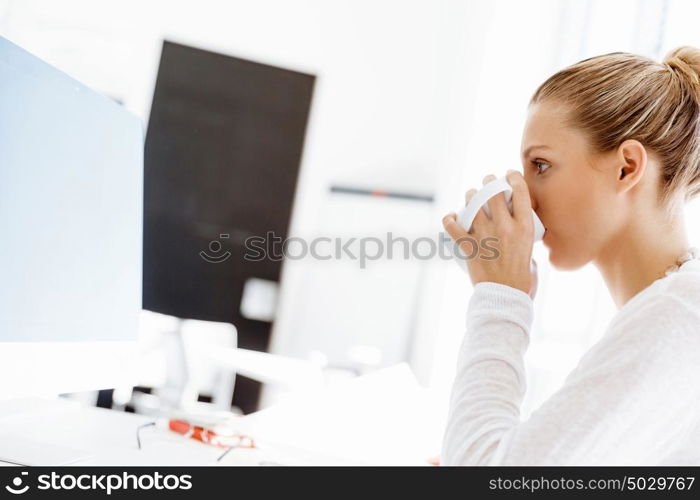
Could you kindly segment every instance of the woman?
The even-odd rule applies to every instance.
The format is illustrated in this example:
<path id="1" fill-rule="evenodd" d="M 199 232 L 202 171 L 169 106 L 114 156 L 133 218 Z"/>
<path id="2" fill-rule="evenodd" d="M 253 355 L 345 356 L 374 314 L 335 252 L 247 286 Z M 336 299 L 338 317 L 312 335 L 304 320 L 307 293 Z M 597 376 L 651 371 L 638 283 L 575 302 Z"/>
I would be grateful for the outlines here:
<path id="1" fill-rule="evenodd" d="M 496 236 L 501 257 L 495 260 L 471 259 L 467 263 L 474 290 L 468 306 L 467 331 L 459 356 L 441 459 L 443 464 L 540 465 L 615 465 L 700 464 L 700 261 L 697 249 L 688 246 L 683 217 L 683 203 L 700 190 L 700 49 L 682 47 L 671 52 L 662 63 L 629 53 L 614 53 L 586 59 L 553 75 L 538 88 L 531 100 L 521 145 L 524 175 L 510 170 L 507 177 L 513 188 L 513 215 L 508 209 L 502 194 L 489 200 L 490 217 L 480 210 L 469 234 L 457 224 L 454 212 L 446 216 L 442 223 L 453 239 Z M 600 340 L 583 356 L 560 389 L 525 421 L 519 420 L 519 409 L 525 390 L 524 354 L 529 342 L 536 277 L 531 268 L 533 237 L 532 208 L 547 229 L 543 240 L 554 268 L 572 270 L 591 262 L 598 268 L 619 310 Z"/>

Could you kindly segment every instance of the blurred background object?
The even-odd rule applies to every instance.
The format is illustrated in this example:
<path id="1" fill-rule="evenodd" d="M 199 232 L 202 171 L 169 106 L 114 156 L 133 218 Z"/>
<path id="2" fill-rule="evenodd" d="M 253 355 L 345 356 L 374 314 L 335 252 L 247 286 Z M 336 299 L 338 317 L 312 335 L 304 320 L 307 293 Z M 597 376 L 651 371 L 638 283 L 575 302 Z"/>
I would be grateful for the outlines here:
<path id="1" fill-rule="evenodd" d="M 144 309 L 172 317 L 142 329 L 145 356 L 152 360 L 139 375 L 142 385 L 86 396 L 105 406 L 147 412 L 150 404 L 205 403 L 219 410 L 228 397 L 243 414 L 274 404 L 289 390 L 279 384 L 260 385 L 236 370 L 187 359 L 194 346 L 240 348 L 290 357 L 305 364 L 299 373 L 321 372 L 326 382 L 338 381 L 406 361 L 421 385 L 435 393 L 435 413 L 445 412 L 471 286 L 468 279 L 450 259 L 403 258 L 398 244 L 395 257 L 369 260 L 303 258 L 258 262 L 241 260 L 241 240 L 273 229 L 280 237 L 349 239 L 354 237 L 437 238 L 443 215 L 462 202 L 465 189 L 480 185 L 484 175 L 520 167 L 519 150 L 527 103 L 536 86 L 556 70 L 589 56 L 627 50 L 659 59 L 670 49 L 685 44 L 700 46 L 700 34 L 695 27 L 700 5 L 689 0 L 668 0 L 400 1 L 174 1 L 0 0 L 0 34 L 118 102 L 147 122 L 144 254 Z M 543 247 L 534 250 L 540 273 L 532 342 L 527 357 L 529 379 L 523 418 L 552 393 L 602 331 L 616 310 L 597 272 L 589 266 L 573 274 L 551 270 Z M 690 205 L 687 219 L 691 242 L 700 240 L 700 204 Z M 206 262 L 199 251 L 215 259 L 230 253 L 224 262 Z"/>
<path id="2" fill-rule="evenodd" d="M 233 323 L 238 328 L 238 346 L 264 351 L 268 345 L 271 322 L 254 319 L 241 314 L 244 286 L 249 278 L 279 282 L 282 260 L 263 259 L 255 261 L 244 260 L 246 238 L 273 232 L 279 238 L 286 239 L 295 191 L 314 82 L 313 76 L 164 41 L 146 136 L 144 167 L 144 263 L 143 308 L 179 317 Z M 258 387 L 248 379 L 239 378 L 236 389 L 236 403 L 247 413 L 256 408 Z"/>

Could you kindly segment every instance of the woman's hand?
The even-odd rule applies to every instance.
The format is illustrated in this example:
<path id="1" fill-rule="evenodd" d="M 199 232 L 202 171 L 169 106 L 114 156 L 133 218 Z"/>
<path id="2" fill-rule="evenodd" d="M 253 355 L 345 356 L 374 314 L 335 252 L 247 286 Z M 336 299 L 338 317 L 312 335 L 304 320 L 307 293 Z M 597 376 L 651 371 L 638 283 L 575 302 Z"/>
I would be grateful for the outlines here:
<path id="1" fill-rule="evenodd" d="M 459 242 L 460 247 L 465 255 L 474 255 L 474 249 L 469 241 L 478 243 L 478 255 L 467 259 L 467 265 L 472 283 L 489 282 L 501 283 L 523 291 L 534 298 L 537 286 L 537 268 L 532 256 L 534 233 L 531 202 L 528 188 L 522 175 L 518 171 L 508 170 L 507 179 L 512 188 L 513 215 L 509 211 L 503 192 L 487 200 L 491 218 L 480 208 L 472 224 L 471 232 L 468 232 L 457 223 L 455 213 L 451 213 L 443 218 L 443 226 L 455 242 Z M 473 188 L 466 193 L 467 204 L 477 190 Z M 490 175 L 484 178 L 483 185 L 493 180 L 496 176 Z M 485 243 L 488 252 L 482 251 Z"/>

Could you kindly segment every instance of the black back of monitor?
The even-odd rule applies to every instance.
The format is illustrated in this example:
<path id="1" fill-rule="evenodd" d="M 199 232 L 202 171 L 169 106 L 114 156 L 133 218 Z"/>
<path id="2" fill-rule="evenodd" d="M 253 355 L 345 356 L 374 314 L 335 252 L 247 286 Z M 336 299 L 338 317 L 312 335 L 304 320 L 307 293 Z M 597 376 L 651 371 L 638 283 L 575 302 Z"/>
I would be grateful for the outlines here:
<path id="1" fill-rule="evenodd" d="M 266 350 L 272 323 L 248 319 L 241 315 L 240 306 L 244 282 L 251 277 L 279 281 L 281 260 L 244 261 L 245 238 L 273 232 L 282 239 L 287 236 L 315 79 L 310 75 L 164 41 L 147 133 L 145 148 L 144 203 L 143 305 L 145 309 L 181 317 L 234 323 L 238 329 L 238 346 L 249 349 Z M 256 409 L 259 392 L 259 384 L 238 376 L 233 401 L 247 413 Z"/>

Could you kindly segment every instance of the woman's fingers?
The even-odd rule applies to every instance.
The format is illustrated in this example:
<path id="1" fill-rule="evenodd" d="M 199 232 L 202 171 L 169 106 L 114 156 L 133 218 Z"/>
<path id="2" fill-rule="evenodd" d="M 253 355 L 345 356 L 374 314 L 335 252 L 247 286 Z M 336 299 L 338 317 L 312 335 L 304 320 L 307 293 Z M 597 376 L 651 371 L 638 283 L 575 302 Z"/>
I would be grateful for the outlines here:
<path id="1" fill-rule="evenodd" d="M 480 242 L 486 236 L 495 236 L 501 258 L 468 259 L 467 265 L 472 283 L 490 282 L 501 283 L 535 295 L 537 286 L 536 263 L 529 262 L 532 256 L 532 244 L 523 230 L 532 227 L 531 204 L 528 188 L 521 174 L 512 170 L 506 177 L 513 191 L 513 199 L 514 217 L 499 218 L 499 210 L 507 211 L 508 207 L 504 197 L 500 192 L 498 198 L 477 210 L 470 233 L 457 222 L 457 214 L 451 213 L 443 218 L 443 225 L 454 241 L 458 242 L 464 255 L 474 255 L 476 242 Z M 471 189 L 465 193 L 465 204 L 473 202 L 477 189 Z M 490 210 L 495 216 L 493 221 L 486 214 L 485 209 Z M 493 180 L 493 176 L 487 176 L 484 180 L 484 185 Z M 469 243 L 472 248 L 466 248 Z"/>
<path id="2" fill-rule="evenodd" d="M 490 212 L 492 220 L 497 221 L 503 220 L 507 217 L 510 218 L 510 213 L 508 209 L 504 194 L 501 192 L 490 198 L 487 202 Z M 496 175 L 487 175 L 483 180 L 483 185 L 485 185 L 492 181 L 496 180 Z"/>
<path id="3" fill-rule="evenodd" d="M 465 194 L 465 204 L 466 206 L 477 191 L 476 189 L 472 188 L 473 189 L 469 189 Z"/>
<path id="4" fill-rule="evenodd" d="M 457 221 L 457 216 L 455 212 L 451 212 L 442 218 L 443 227 L 465 255 L 470 255 L 473 251 L 473 247 L 471 242 L 473 239 L 461 225 Z"/>
<path id="5" fill-rule="evenodd" d="M 461 227 L 458 223 L 456 219 L 456 213 L 452 212 L 443 217 L 442 222 L 444 228 L 453 239 L 454 241 L 458 241 L 461 238 L 468 236 L 466 230 Z"/>
<path id="6" fill-rule="evenodd" d="M 455 212 L 451 212 L 442 218 L 442 222 L 444 228 L 465 256 L 471 255 L 474 250 L 473 243 L 473 237 L 469 235 L 465 229 L 457 222 L 457 216 Z"/>
<path id="7" fill-rule="evenodd" d="M 506 177 L 513 190 L 512 194 L 513 216 L 517 221 L 524 221 L 532 217 L 531 213 L 532 207 L 529 191 L 526 183 L 522 175 L 518 172 L 514 170 L 510 170 Z"/>

